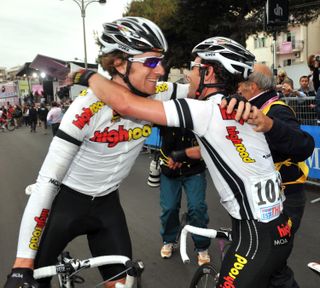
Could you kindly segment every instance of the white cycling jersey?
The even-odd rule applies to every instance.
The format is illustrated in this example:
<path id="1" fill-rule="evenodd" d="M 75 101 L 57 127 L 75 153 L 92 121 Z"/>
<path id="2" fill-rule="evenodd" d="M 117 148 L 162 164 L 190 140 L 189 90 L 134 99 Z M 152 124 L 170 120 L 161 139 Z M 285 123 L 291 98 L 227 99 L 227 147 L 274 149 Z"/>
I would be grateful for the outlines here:
<path id="1" fill-rule="evenodd" d="M 121 116 L 115 111 L 100 101 L 90 89 L 85 91 L 73 101 L 63 118 L 57 134 L 51 142 L 48 153 L 38 175 L 37 181 L 25 210 L 21 224 L 18 244 L 17 257 L 34 258 L 36 254 L 43 229 L 51 207 L 52 202 L 57 193 L 59 185 L 62 183 L 76 191 L 94 197 L 104 196 L 116 190 L 124 179 L 129 173 L 143 145 L 144 140 L 151 134 L 151 123 Z M 174 84 L 166 82 L 159 82 L 157 86 L 157 93 L 151 97 L 155 99 L 168 100 L 174 95 L 178 98 L 187 97 L 189 85 L 178 84 L 174 93 Z"/>
<path id="2" fill-rule="evenodd" d="M 234 120 L 235 112 L 229 116 L 224 109 L 220 109 L 222 94 L 214 94 L 208 100 L 200 101 L 189 99 L 182 99 L 164 102 L 168 126 L 189 128 L 196 134 L 201 152 L 221 199 L 222 204 L 231 216 L 237 219 L 254 219 L 264 222 L 268 222 L 278 217 L 282 211 L 281 182 L 279 174 L 275 169 L 269 148 L 263 133 L 254 132 L 252 126 L 242 121 L 238 122 Z"/>

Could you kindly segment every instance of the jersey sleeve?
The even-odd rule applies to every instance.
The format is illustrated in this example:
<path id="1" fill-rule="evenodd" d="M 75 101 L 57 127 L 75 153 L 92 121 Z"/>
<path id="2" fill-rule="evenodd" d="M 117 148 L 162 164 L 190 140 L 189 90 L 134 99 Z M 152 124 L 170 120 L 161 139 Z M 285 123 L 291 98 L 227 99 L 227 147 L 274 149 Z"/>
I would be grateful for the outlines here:
<path id="1" fill-rule="evenodd" d="M 56 135 L 51 142 L 49 149 L 38 175 L 37 180 L 24 212 L 20 228 L 17 253 L 17 257 L 34 259 L 36 255 L 42 234 L 54 199 L 57 194 L 59 187 L 80 147 L 83 140 L 86 135 L 87 127 L 92 119 L 89 117 L 97 108 L 97 104 L 93 105 L 99 100 L 92 98 L 88 99 L 76 99 L 69 108 L 63 118 L 59 129 Z M 90 112 L 82 107 L 91 107 Z M 88 106 L 88 101 L 92 104 Z"/>
<path id="2" fill-rule="evenodd" d="M 210 119 L 213 112 L 212 109 L 212 105 L 210 105 L 209 101 L 202 101 L 191 99 L 179 99 L 175 100 L 166 101 L 163 103 L 167 121 L 167 126 L 172 127 L 180 127 L 192 130 L 199 136 L 203 136 L 207 130 L 208 124 L 208 119 Z"/>

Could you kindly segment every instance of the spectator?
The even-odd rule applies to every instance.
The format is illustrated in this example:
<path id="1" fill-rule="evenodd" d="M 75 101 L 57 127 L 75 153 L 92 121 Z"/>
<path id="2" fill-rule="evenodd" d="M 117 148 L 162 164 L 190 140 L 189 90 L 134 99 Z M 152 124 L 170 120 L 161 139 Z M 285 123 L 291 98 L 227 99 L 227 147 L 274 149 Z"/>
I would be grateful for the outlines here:
<path id="1" fill-rule="evenodd" d="M 168 163 L 171 155 L 173 151 L 179 150 L 198 145 L 195 137 L 192 132 L 182 128 L 172 128 L 161 126 L 160 131 L 162 142 L 160 160 L 161 165 L 160 184 L 160 205 L 162 210 L 160 218 L 161 220 L 161 228 L 160 232 L 164 244 L 161 249 L 160 253 L 162 258 L 170 258 L 176 245 L 176 240 L 180 225 L 179 214 L 181 204 L 182 188 L 186 194 L 188 213 L 188 224 L 202 228 L 206 228 L 209 221 L 207 210 L 207 205 L 205 201 L 206 181 L 205 171 L 206 166 L 203 160 L 192 159 L 188 159 L 181 164 L 178 169 L 173 169 L 169 168 Z M 198 262 L 199 266 L 210 261 L 210 257 L 208 253 L 208 248 L 210 244 L 210 239 L 205 237 L 194 235 L 193 238 L 195 249 L 198 254 Z"/>
<path id="2" fill-rule="evenodd" d="M 309 78 L 313 81 L 309 81 L 312 83 L 313 87 L 316 92 L 316 105 L 317 125 L 320 125 L 320 75 L 319 71 L 320 61 L 320 55 L 312 55 L 314 54 L 310 55 L 308 61 L 308 65 L 312 74 L 310 75 L 311 77 Z"/>
<path id="3" fill-rule="evenodd" d="M 39 121 L 39 125 L 40 127 L 42 122 L 45 130 L 46 128 L 47 130 L 47 116 L 49 111 L 48 110 L 46 106 L 45 107 L 45 103 L 41 103 L 40 108 L 38 110 Z"/>
<path id="4" fill-rule="evenodd" d="M 277 74 L 276 81 L 276 89 L 277 91 L 281 91 L 283 87 L 282 88 L 283 83 L 289 83 L 292 88 L 293 86 L 293 80 L 287 76 L 287 74 L 285 70 L 283 69 L 279 69 Z"/>
<path id="5" fill-rule="evenodd" d="M 311 54 L 308 59 L 308 66 L 311 72 L 311 73 L 309 76 L 311 81 L 310 82 L 311 90 L 318 91 L 320 85 L 320 81 L 319 76 L 320 78 L 319 71 L 320 59 L 320 55 L 317 55 Z"/>
<path id="6" fill-rule="evenodd" d="M 316 104 L 315 100 L 316 92 L 312 89 L 310 84 L 309 77 L 306 75 L 300 77 L 299 81 L 300 85 L 300 87 L 298 91 L 303 93 L 308 97 L 315 97 L 311 99 L 306 99 L 302 101 L 298 101 L 299 105 L 298 109 L 302 110 L 300 112 L 303 124 L 314 124 L 314 122 L 317 118 L 316 111 Z"/>
<path id="7" fill-rule="evenodd" d="M 305 98 L 306 96 L 303 92 L 296 90 L 293 89 L 292 85 L 290 80 L 284 80 L 282 86 L 281 92 L 279 92 L 280 96 L 289 106 L 293 108 L 297 115 L 298 120 L 300 120 L 302 124 L 304 117 L 305 119 L 304 104 L 304 100 L 301 98 Z M 283 99 L 286 98 L 292 98 L 294 97 L 299 97 L 299 99 Z"/>
<path id="8" fill-rule="evenodd" d="M 21 105 L 16 105 L 16 107 L 15 107 L 13 115 L 15 123 L 15 126 L 18 128 L 22 126 L 22 119 L 23 115 L 22 110 L 20 106 Z"/>
<path id="9" fill-rule="evenodd" d="M 30 128 L 31 128 L 30 132 L 36 132 L 36 130 L 38 119 L 38 112 L 36 108 L 34 103 L 32 103 L 30 108 L 29 110 L 29 114 Z"/>
<path id="10" fill-rule="evenodd" d="M 53 136 L 55 136 L 59 128 L 62 118 L 63 114 L 61 108 L 59 107 L 57 102 L 53 101 L 51 104 L 51 108 L 47 115 L 47 122 L 51 124 Z"/>
<path id="11" fill-rule="evenodd" d="M 23 120 L 26 127 L 30 125 L 29 116 L 29 108 L 30 108 L 29 104 L 25 105 L 24 104 L 23 111 Z"/>

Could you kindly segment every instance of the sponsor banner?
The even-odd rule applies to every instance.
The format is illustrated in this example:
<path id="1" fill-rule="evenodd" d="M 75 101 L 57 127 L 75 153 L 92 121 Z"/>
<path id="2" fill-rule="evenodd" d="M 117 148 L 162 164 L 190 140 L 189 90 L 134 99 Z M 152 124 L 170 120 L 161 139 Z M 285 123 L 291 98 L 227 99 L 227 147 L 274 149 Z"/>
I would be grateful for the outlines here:
<path id="1" fill-rule="evenodd" d="M 0 87 L 0 98 L 16 97 L 17 96 L 17 92 L 16 85 L 12 82 L 8 82 L 10 83 L 1 84 Z"/>
<path id="2" fill-rule="evenodd" d="M 309 168 L 309 176 L 307 177 L 314 179 L 320 179 L 320 161 L 319 163 L 320 155 L 320 126 L 301 125 L 301 128 L 305 131 L 312 135 L 315 141 L 315 148 L 313 154 L 305 161 Z"/>

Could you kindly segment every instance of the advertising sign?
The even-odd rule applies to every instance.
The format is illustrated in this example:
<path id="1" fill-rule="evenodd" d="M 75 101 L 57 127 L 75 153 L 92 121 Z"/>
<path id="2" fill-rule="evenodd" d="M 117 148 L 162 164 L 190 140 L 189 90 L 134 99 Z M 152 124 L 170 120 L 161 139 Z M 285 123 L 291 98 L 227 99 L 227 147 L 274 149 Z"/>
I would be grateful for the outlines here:
<path id="1" fill-rule="evenodd" d="M 306 164 L 307 164 L 310 170 L 309 171 L 309 178 L 316 179 L 320 179 L 320 161 L 319 163 L 320 155 L 320 126 L 316 126 L 302 125 L 301 128 L 305 131 L 312 135 L 315 141 L 315 148 L 313 154 L 306 160 Z"/>

